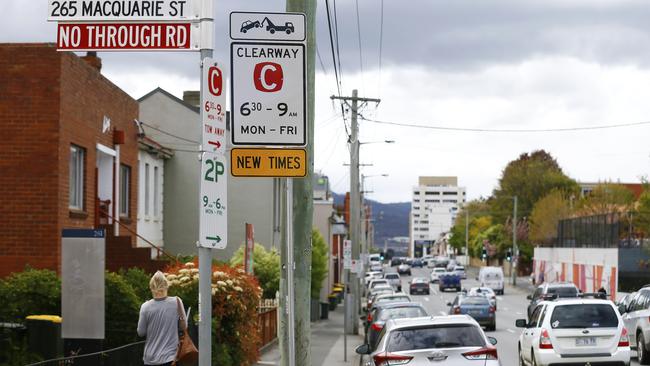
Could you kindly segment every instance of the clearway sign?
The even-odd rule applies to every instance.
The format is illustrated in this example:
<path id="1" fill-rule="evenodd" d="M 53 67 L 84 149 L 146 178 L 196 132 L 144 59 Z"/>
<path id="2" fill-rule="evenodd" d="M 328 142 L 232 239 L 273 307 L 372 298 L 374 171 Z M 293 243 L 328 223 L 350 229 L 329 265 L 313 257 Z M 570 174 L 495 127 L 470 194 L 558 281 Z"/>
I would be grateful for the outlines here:
<path id="1" fill-rule="evenodd" d="M 202 89 L 204 94 L 201 106 L 202 112 L 202 150 L 225 155 L 226 147 L 226 94 L 225 89 L 227 84 L 226 75 L 225 64 L 221 64 L 210 58 L 203 59 Z"/>
<path id="2" fill-rule="evenodd" d="M 48 11 L 48 21 L 70 22 L 89 21 L 178 21 L 199 20 L 199 1 L 194 0 L 49 0 Z"/>
<path id="3" fill-rule="evenodd" d="M 246 43 L 232 42 L 231 47 L 231 86 L 232 144 L 237 145 L 257 145 L 304 146 L 306 142 L 306 102 L 305 45 L 301 43 Z"/>
<path id="4" fill-rule="evenodd" d="M 248 12 L 231 12 L 230 17 L 230 36 L 232 40 L 293 41 L 305 41 L 305 14 L 299 13 L 270 13 Z"/>

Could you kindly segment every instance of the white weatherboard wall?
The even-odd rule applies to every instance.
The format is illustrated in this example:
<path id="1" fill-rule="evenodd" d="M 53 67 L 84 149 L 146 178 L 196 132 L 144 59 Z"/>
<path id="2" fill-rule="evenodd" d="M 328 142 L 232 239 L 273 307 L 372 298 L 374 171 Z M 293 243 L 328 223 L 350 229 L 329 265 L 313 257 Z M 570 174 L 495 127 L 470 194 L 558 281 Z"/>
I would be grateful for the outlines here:
<path id="1" fill-rule="evenodd" d="M 614 300 L 618 287 L 618 248 L 543 248 L 537 247 L 534 251 L 534 271 L 536 283 L 564 281 L 572 282 L 584 292 L 596 292 L 600 287 L 604 287 Z"/>
<path id="2" fill-rule="evenodd" d="M 163 194 L 164 160 L 147 152 L 140 150 L 139 153 L 138 211 L 137 220 L 137 230 L 138 234 L 160 247 L 164 247 L 163 230 Z M 138 237 L 137 242 L 137 247 L 151 247 L 142 239 Z M 148 166 L 149 173 L 146 172 Z"/>

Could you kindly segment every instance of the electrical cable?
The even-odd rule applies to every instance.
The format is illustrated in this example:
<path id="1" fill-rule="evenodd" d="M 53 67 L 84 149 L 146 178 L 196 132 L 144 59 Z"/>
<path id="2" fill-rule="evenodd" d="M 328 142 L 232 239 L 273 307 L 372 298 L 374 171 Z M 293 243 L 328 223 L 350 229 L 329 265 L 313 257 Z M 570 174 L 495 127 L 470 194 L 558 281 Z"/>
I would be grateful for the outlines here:
<path id="1" fill-rule="evenodd" d="M 339 75 L 339 71 L 338 67 L 340 64 L 337 66 L 335 46 L 334 45 L 334 37 L 333 32 L 330 12 L 329 5 L 329 0 L 325 0 L 326 7 L 327 17 L 329 32 L 330 44 L 331 48 L 333 65 L 337 87 L 338 95 L 341 96 L 341 87 Z"/>
<path id="2" fill-rule="evenodd" d="M 427 129 L 447 131 L 466 132 L 508 133 L 539 133 L 560 132 L 583 131 L 608 129 L 650 125 L 650 121 L 606 125 L 578 127 L 547 129 L 496 129 L 474 128 L 453 127 L 430 125 L 426 125 L 377 120 L 364 117 L 363 115 L 359 114 L 359 118 L 368 122 L 379 124 L 390 125 L 404 127 Z"/>
<path id="3" fill-rule="evenodd" d="M 361 78 L 362 90 L 365 89 L 363 83 L 364 85 L 364 78 L 363 61 L 362 52 L 361 33 L 360 18 L 359 11 L 359 7 L 358 0 L 355 0 L 356 10 L 357 30 L 358 36 L 359 58 L 359 62 L 360 72 Z"/>
<path id="4" fill-rule="evenodd" d="M 384 0 L 381 0 L 380 7 L 381 14 L 380 17 L 380 26 L 379 49 L 379 74 L 378 91 L 379 99 L 381 99 L 381 90 L 382 64 L 383 42 L 384 15 Z"/>
<path id="5" fill-rule="evenodd" d="M 177 138 L 177 139 L 192 143 L 199 144 L 199 142 L 176 135 L 156 127 L 148 124 L 144 122 L 140 121 L 141 124 L 146 126 L 152 129 L 171 137 Z"/>

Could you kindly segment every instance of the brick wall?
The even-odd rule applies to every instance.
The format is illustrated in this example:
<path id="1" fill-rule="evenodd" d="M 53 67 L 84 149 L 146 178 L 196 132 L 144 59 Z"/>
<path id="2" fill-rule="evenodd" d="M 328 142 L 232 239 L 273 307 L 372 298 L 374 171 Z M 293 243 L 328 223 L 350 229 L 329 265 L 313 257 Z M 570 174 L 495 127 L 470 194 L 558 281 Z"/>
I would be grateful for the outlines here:
<path id="1" fill-rule="evenodd" d="M 0 168 L 0 277 L 23 269 L 26 263 L 33 267 L 60 270 L 60 234 L 62 228 L 90 228 L 94 226 L 96 146 L 97 142 L 114 149 L 113 129 L 125 131 L 126 143 L 121 148 L 121 163 L 131 166 L 130 209 L 130 229 L 136 232 L 138 164 L 137 129 L 133 121 L 138 117 L 138 103 L 83 60 L 72 53 L 57 52 L 53 44 L 0 44 Z M 85 172 L 84 213 L 72 215 L 69 209 L 69 167 L 70 147 L 72 143 L 86 148 Z M 111 119 L 111 131 L 102 134 L 102 121 L 105 114 Z M 130 235 L 122 229 L 121 235 Z"/>
<path id="2" fill-rule="evenodd" d="M 23 269 L 26 264 L 36 267 L 56 268 L 60 251 L 54 236 L 58 230 L 57 209 L 60 194 L 57 185 L 59 174 L 57 167 L 58 153 L 59 70 L 60 58 L 52 46 L 16 44 L 10 45 L 0 44 L 0 253 L 0 275 Z"/>

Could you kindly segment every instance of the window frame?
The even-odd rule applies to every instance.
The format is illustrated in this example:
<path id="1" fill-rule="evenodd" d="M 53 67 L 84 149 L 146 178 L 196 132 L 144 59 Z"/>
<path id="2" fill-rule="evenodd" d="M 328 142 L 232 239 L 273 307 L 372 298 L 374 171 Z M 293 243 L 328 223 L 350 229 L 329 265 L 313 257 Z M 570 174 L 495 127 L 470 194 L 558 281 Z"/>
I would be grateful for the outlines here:
<path id="1" fill-rule="evenodd" d="M 149 219 L 150 215 L 150 202 L 149 204 L 150 198 L 150 165 L 149 163 L 145 163 L 144 170 L 144 215 L 146 219 Z"/>
<path id="2" fill-rule="evenodd" d="M 160 192 L 159 185 L 160 181 L 159 172 L 159 168 L 156 164 L 153 167 L 153 188 L 152 192 L 153 196 L 153 216 L 156 220 L 160 215 L 160 197 L 159 199 Z"/>
<path id="3" fill-rule="evenodd" d="M 86 157 L 86 149 L 80 145 L 70 144 L 69 167 L 68 181 L 69 189 L 68 209 L 76 211 L 85 211 L 86 203 L 85 196 L 86 186 L 85 181 L 86 171 L 85 167 Z M 73 179 L 78 182 L 73 189 Z M 73 174 L 73 164 L 76 169 Z M 72 158 L 78 156 L 74 162 Z M 73 199 L 78 202 L 73 203 Z"/>
<path id="4" fill-rule="evenodd" d="M 131 196 L 131 191 L 132 171 L 130 166 L 121 163 L 120 166 L 120 201 L 118 207 L 118 213 L 120 217 L 130 218 L 131 206 L 130 202 Z M 126 183 L 123 182 L 126 177 Z"/>

